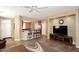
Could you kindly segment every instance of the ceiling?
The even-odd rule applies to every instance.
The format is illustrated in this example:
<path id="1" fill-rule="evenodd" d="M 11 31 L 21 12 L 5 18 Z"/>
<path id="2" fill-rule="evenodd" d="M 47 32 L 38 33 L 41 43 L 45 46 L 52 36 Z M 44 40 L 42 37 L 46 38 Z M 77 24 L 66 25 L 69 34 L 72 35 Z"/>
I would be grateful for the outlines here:
<path id="1" fill-rule="evenodd" d="M 25 8 L 22 6 L 3 6 L 5 7 L 0 7 L 0 15 L 2 16 L 9 17 L 13 17 L 18 15 L 22 16 L 26 19 L 46 19 L 47 17 L 56 15 L 61 13 L 68 12 L 74 10 L 78 8 L 78 6 L 47 6 L 47 8 L 42 9 L 38 9 L 39 12 L 34 11 L 30 13 L 29 14 L 30 8 Z"/>

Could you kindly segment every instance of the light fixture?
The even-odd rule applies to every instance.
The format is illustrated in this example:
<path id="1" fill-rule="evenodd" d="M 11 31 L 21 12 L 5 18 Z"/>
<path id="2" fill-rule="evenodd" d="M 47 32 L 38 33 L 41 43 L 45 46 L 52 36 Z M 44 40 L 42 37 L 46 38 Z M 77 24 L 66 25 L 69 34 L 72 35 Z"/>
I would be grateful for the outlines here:
<path id="1" fill-rule="evenodd" d="M 63 18 L 62 20 L 61 18 L 59 21 L 59 24 L 63 24 L 64 22 Z"/>

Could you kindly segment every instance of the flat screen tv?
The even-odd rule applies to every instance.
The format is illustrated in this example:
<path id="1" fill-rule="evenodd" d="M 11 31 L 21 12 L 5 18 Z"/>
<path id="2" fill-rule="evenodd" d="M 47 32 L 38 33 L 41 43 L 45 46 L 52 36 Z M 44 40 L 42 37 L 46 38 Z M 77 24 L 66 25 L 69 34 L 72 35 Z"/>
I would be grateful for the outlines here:
<path id="1" fill-rule="evenodd" d="M 60 27 L 53 26 L 53 33 L 64 35 L 68 35 L 67 34 L 68 29 L 67 26 L 58 26 Z"/>

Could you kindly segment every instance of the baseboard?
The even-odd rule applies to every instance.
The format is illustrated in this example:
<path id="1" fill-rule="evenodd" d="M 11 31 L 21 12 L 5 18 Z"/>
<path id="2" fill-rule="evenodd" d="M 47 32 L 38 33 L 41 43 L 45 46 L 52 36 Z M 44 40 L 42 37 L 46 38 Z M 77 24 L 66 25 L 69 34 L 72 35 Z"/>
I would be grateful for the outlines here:
<path id="1" fill-rule="evenodd" d="M 21 40 L 27 40 L 27 38 L 21 38 Z"/>
<path id="2" fill-rule="evenodd" d="M 20 41 L 20 39 L 13 39 L 16 41 Z"/>
<path id="3" fill-rule="evenodd" d="M 73 42 L 74 45 L 76 45 L 76 42 Z"/>

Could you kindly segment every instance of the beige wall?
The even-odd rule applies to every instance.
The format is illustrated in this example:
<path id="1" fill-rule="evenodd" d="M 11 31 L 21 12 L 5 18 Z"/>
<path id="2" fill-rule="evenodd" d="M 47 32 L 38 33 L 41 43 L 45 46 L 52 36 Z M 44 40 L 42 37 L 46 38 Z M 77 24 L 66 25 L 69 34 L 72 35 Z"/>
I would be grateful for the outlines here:
<path id="1" fill-rule="evenodd" d="M 42 35 L 46 35 L 46 21 L 42 21 Z"/>
<path id="2" fill-rule="evenodd" d="M 52 26 L 51 31 L 53 34 L 53 26 L 61 26 L 65 25 L 68 26 L 68 36 L 72 36 L 73 38 L 73 43 L 75 43 L 76 39 L 76 32 L 75 27 L 76 29 L 75 25 L 76 27 L 75 21 L 76 23 L 75 19 L 76 21 L 75 16 L 67 16 L 61 19 L 63 19 L 64 20 L 64 24 L 59 24 L 59 19 L 61 18 L 59 18 L 52 20 Z"/>
<path id="3" fill-rule="evenodd" d="M 76 47 L 79 48 L 79 8 L 76 12 Z"/>

